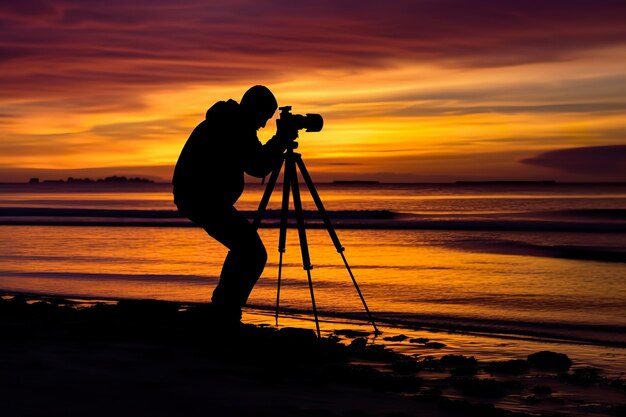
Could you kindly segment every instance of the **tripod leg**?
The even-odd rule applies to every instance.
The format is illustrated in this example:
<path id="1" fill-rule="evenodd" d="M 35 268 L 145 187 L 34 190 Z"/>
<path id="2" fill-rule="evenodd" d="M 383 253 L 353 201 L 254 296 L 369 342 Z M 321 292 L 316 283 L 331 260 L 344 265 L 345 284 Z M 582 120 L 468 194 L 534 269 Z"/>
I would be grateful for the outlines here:
<path id="1" fill-rule="evenodd" d="M 280 164 L 272 171 L 271 175 L 256 213 L 253 221 L 253 225 L 256 230 L 259 227 L 274 188 L 282 167 L 284 160 L 282 158 Z"/>
<path id="2" fill-rule="evenodd" d="M 363 296 L 359 286 L 354 276 L 343 251 L 339 251 L 340 254 L 343 260 L 345 266 L 353 283 L 358 294 L 361 300 L 365 310 L 372 325 L 376 335 L 381 333 L 378 329 L 370 311 Z"/>
<path id="3" fill-rule="evenodd" d="M 279 307 L 280 299 L 281 276 L 282 272 L 283 256 L 283 252 L 279 252 L 279 264 L 278 269 L 277 288 L 276 301 L 275 314 L 275 325 L 278 326 Z"/>
<path id="4" fill-rule="evenodd" d="M 286 167 L 290 172 L 291 182 L 294 204 L 295 215 L 298 229 L 301 251 L 303 264 L 303 268 L 307 271 L 308 282 L 309 286 L 313 310 L 316 326 L 318 338 L 321 338 L 321 335 L 313 288 L 311 273 L 312 266 L 311 266 L 303 214 L 302 206 L 295 163 L 292 161 L 288 161 L 291 163 L 286 163 Z"/>
<path id="5" fill-rule="evenodd" d="M 283 190 L 280 225 L 279 240 L 278 248 L 279 254 L 278 274 L 275 316 L 275 322 L 278 327 L 278 321 L 280 298 L 281 279 L 282 275 L 283 254 L 286 249 L 286 238 L 288 223 L 289 197 L 290 189 L 290 170 L 287 166 L 284 173 Z M 285 164 L 290 164 L 290 161 Z"/>
<path id="6" fill-rule="evenodd" d="M 341 244 L 329 217 L 326 211 L 305 165 L 300 156 L 297 160 L 297 165 L 313 199 L 320 215 L 325 225 L 331 239 L 335 247 L 338 252 L 343 252 L 344 248 Z"/>
<path id="7" fill-rule="evenodd" d="M 299 169 L 319 212 L 326 227 L 330 237 L 337 251 L 341 256 L 345 266 L 353 283 L 376 334 L 382 333 L 377 328 L 376 324 L 368 307 L 356 280 L 348 263 L 344 253 L 345 249 L 341 244 L 338 237 L 319 195 L 304 163 L 299 154 L 298 155 L 296 161 Z"/>

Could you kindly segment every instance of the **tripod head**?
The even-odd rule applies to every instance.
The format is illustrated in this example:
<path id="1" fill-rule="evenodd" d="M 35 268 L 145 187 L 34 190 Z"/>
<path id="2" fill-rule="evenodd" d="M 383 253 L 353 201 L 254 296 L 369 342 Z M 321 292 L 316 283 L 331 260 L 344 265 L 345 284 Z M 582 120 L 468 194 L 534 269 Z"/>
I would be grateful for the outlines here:
<path id="1" fill-rule="evenodd" d="M 287 152 L 293 152 L 293 150 L 297 149 L 299 144 L 297 141 L 297 139 L 292 140 L 287 146 Z"/>

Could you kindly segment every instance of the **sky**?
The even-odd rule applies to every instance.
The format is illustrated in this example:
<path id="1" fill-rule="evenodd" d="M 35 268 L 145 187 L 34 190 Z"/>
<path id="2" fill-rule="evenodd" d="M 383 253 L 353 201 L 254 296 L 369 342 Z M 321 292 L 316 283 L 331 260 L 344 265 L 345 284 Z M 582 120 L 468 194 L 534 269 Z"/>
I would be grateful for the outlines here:
<path id="1" fill-rule="evenodd" d="M 359 1 L 163 0 L 0 0 L 0 182 L 25 181 L 34 176 L 44 179 L 116 175 L 144 176 L 167 182 L 184 142 L 214 101 L 239 98 L 248 87 L 261 83 L 274 91 L 280 105 L 292 105 L 294 113 L 321 113 L 326 123 L 321 133 L 301 133 L 299 148 L 314 180 L 377 180 L 387 182 L 443 182 L 461 180 L 625 181 L 626 169 L 626 3 L 622 0 L 552 0 L 548 1 L 454 0 Z M 263 142 L 272 136 L 276 127 L 272 121 L 258 135 Z"/>

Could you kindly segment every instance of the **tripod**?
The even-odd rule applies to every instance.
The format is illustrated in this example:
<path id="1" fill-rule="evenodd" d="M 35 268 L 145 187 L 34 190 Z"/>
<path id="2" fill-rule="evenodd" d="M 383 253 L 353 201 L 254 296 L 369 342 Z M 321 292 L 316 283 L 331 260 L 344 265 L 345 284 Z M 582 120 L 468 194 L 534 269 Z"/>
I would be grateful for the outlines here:
<path id="1" fill-rule="evenodd" d="M 336 249 L 343 261 L 376 334 L 380 334 L 364 298 L 344 254 L 345 249 L 341 244 L 333 226 L 310 176 L 299 153 L 295 153 L 293 149 L 298 146 L 296 141 L 283 155 L 281 162 L 272 172 L 255 216 L 253 223 L 255 229 L 259 227 L 283 165 L 284 164 L 284 173 L 282 202 L 281 209 L 279 243 L 278 248 L 279 254 L 278 281 L 275 316 L 276 325 L 278 321 L 283 255 L 285 250 L 288 219 L 290 188 L 293 195 L 293 202 L 302 258 L 303 268 L 307 272 L 308 282 L 318 338 L 321 337 L 318 315 L 315 300 L 311 272 L 312 267 L 309 253 L 298 180 L 297 170 L 298 168 L 313 199 L 330 237 Z"/>

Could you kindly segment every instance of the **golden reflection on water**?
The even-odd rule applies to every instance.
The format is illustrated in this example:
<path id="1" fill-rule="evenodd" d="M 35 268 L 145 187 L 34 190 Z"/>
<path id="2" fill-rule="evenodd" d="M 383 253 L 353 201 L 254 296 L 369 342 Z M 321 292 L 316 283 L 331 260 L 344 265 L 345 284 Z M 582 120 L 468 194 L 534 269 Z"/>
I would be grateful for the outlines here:
<path id="1" fill-rule="evenodd" d="M 618 304 L 625 300 L 622 265 L 536 257 L 504 255 L 462 251 L 448 245 L 449 241 L 460 238 L 458 232 L 340 230 L 339 235 L 346 250 L 345 254 L 370 306 L 374 311 L 456 315 L 467 317 L 542 320 L 548 317 L 552 320 L 622 324 L 626 321 Z M 0 268 L 3 272 L 3 288 L 8 289 L 115 297 L 135 297 L 195 301 L 208 301 L 227 250 L 207 236 L 201 229 L 188 228 L 76 227 L 3 227 Z M 361 311 L 362 307 L 340 257 L 324 230 L 308 230 L 316 298 L 320 311 Z M 290 228 L 284 261 L 282 303 L 285 307 L 308 308 L 310 301 L 296 231 Z M 269 253 L 268 266 L 249 299 L 252 304 L 273 305 L 276 291 L 278 229 L 261 229 L 261 234 Z"/>

